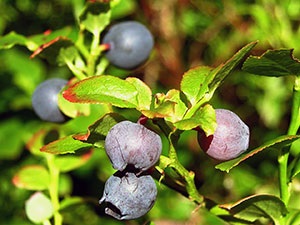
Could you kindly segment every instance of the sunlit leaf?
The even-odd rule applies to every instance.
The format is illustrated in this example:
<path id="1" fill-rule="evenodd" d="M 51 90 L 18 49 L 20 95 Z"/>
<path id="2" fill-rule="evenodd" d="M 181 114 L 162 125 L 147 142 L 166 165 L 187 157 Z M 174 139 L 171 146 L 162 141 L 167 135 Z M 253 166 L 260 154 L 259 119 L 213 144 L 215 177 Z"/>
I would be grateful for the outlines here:
<path id="1" fill-rule="evenodd" d="M 188 119 L 186 119 L 179 121 L 174 124 L 178 129 L 185 130 L 190 130 L 197 127 L 201 128 L 206 134 L 208 136 L 213 134 L 217 126 L 216 121 L 215 111 L 211 105 L 207 104 L 198 109 L 193 116 Z"/>
<path id="2" fill-rule="evenodd" d="M 134 77 L 129 77 L 125 79 L 127 81 L 133 85 L 134 85 L 138 93 L 137 94 L 137 99 L 138 103 L 137 108 L 139 110 L 146 110 L 150 109 L 150 107 L 152 99 L 152 92 L 150 88 L 143 82 L 139 79 Z"/>
<path id="3" fill-rule="evenodd" d="M 102 103 L 108 103 L 118 107 L 130 108 L 134 108 L 138 106 L 138 92 L 133 84 L 125 80 L 123 80 L 117 77 L 106 75 L 101 76 L 96 76 L 86 79 L 80 81 L 71 86 L 63 92 L 63 97 L 71 102 L 86 103 L 95 103 L 93 104 Z"/>
<path id="4" fill-rule="evenodd" d="M 38 165 L 29 165 L 31 166 L 26 166 L 20 169 L 17 173 L 13 178 L 13 182 L 16 187 L 21 188 L 29 190 L 44 190 L 48 188 L 49 186 L 50 179 L 49 174 L 46 168 L 42 166 Z"/>
<path id="5" fill-rule="evenodd" d="M 278 197 L 271 195 L 254 195 L 243 199 L 235 203 L 231 204 L 225 204 L 220 206 L 220 207 L 229 211 L 233 215 L 238 218 L 246 220 L 253 222 L 262 217 L 271 219 L 276 225 L 280 225 L 280 220 L 283 216 L 287 214 L 287 209 L 285 205 Z"/>
<path id="6" fill-rule="evenodd" d="M 217 169 L 228 172 L 234 167 L 238 165 L 245 160 L 260 152 L 264 150 L 273 149 L 279 149 L 287 145 L 289 145 L 294 141 L 300 138 L 300 135 L 284 135 L 271 140 L 260 146 L 250 151 L 249 151 L 234 159 L 224 162 L 221 163 L 216 166 Z"/>
<path id="7" fill-rule="evenodd" d="M 275 77 L 291 75 L 300 75 L 300 63 L 298 59 L 294 58 L 292 49 L 282 49 L 280 50 L 269 50 L 260 56 L 250 56 L 244 63 L 242 69 L 247 72 L 258 75 L 267 76 L 273 76 Z"/>

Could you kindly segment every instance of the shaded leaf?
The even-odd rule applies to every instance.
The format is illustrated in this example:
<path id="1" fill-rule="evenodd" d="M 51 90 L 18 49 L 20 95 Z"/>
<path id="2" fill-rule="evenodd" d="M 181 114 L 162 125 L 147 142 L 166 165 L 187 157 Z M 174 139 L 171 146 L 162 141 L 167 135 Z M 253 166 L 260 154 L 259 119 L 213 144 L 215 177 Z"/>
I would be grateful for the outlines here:
<path id="1" fill-rule="evenodd" d="M 90 149 L 93 145 L 89 143 L 85 143 L 78 140 L 76 140 L 71 136 L 66 136 L 66 137 L 59 139 L 48 144 L 43 146 L 41 149 L 42 152 L 45 152 L 53 154 L 59 154 L 74 153 L 74 152 L 79 150 Z"/>
<path id="2" fill-rule="evenodd" d="M 86 7 L 83 12 L 80 16 L 80 23 L 81 27 L 87 30 L 95 35 L 99 35 L 105 28 L 109 23 L 110 21 L 110 17 L 111 13 L 110 8 L 110 4 L 106 3 L 94 2 L 96 3 L 88 4 L 87 3 Z"/>
<path id="3" fill-rule="evenodd" d="M 57 168 L 62 172 L 68 172 L 72 170 L 76 169 L 85 164 L 90 158 L 92 154 L 92 151 L 88 151 L 81 155 L 73 155 L 75 154 L 69 155 L 65 155 L 57 157 L 54 159 L 54 163 L 56 167 Z"/>
<path id="4" fill-rule="evenodd" d="M 110 113 L 105 115 L 100 119 L 90 126 L 89 126 L 88 130 L 86 134 L 82 134 L 74 135 L 73 136 L 74 139 L 83 141 L 89 143 L 90 143 L 97 147 L 103 147 L 105 138 L 111 128 L 112 127 L 116 124 L 124 120 L 125 120 L 125 118 L 118 114 L 114 113 Z"/>
<path id="5" fill-rule="evenodd" d="M 25 46 L 29 44 L 29 40 L 24 36 L 16 33 L 13 31 L 4 36 L 0 37 L 0 49 L 7 49 L 11 48 L 16 45 L 21 45 Z"/>
<path id="6" fill-rule="evenodd" d="M 71 102 L 86 103 L 95 103 L 93 104 L 102 103 L 109 103 L 115 106 L 123 108 L 134 108 L 138 106 L 138 102 L 137 98 L 138 92 L 135 87 L 129 82 L 113 76 L 106 75 L 104 76 L 96 76 L 86 79 L 80 81 L 71 86 L 63 92 L 63 97 Z"/>
<path id="7" fill-rule="evenodd" d="M 197 127 L 201 128 L 205 133 L 208 136 L 213 134 L 217 126 L 216 119 L 215 111 L 211 105 L 207 104 L 198 109 L 193 116 L 188 119 L 185 119 L 174 123 L 175 127 L 182 130 L 190 130 Z"/>
<path id="8" fill-rule="evenodd" d="M 300 135 L 284 135 L 271 140 L 260 146 L 248 152 L 247 152 L 236 158 L 225 162 L 223 162 L 217 165 L 216 168 L 222 171 L 224 171 L 229 172 L 232 168 L 236 166 L 240 163 L 258 153 L 264 150 L 271 149 L 269 148 L 279 149 L 283 147 L 284 146 L 289 145 L 294 141 L 300 138 Z"/>
<path id="9" fill-rule="evenodd" d="M 293 49 L 283 49 L 281 50 L 269 50 L 260 56 L 250 56 L 244 63 L 242 68 L 243 70 L 252 74 L 264 76 L 273 76 L 275 77 L 291 75 L 300 75 L 300 64 L 299 60 L 293 57 Z"/>
<path id="10" fill-rule="evenodd" d="M 60 210 L 67 210 L 68 208 L 73 206 L 76 205 L 82 204 L 84 201 L 84 199 L 80 197 L 76 197 L 72 196 L 73 197 L 67 197 L 62 200 L 60 204 Z"/>
<path id="11" fill-rule="evenodd" d="M 240 219 L 247 220 L 253 222 L 258 219 L 262 217 L 271 219 L 276 225 L 280 225 L 280 220 L 283 216 L 287 214 L 287 209 L 285 205 L 278 197 L 271 195 L 254 195 L 243 199 L 237 202 L 232 204 L 228 204 L 220 205 L 221 208 L 228 210 L 231 214 Z"/>
<path id="12" fill-rule="evenodd" d="M 19 188 L 21 188 L 29 190 L 44 190 L 48 188 L 49 187 L 50 177 L 48 172 L 46 168 L 42 166 L 38 165 L 29 165 L 31 166 L 26 166 L 20 169 L 17 173 L 13 178 L 13 184 Z"/>

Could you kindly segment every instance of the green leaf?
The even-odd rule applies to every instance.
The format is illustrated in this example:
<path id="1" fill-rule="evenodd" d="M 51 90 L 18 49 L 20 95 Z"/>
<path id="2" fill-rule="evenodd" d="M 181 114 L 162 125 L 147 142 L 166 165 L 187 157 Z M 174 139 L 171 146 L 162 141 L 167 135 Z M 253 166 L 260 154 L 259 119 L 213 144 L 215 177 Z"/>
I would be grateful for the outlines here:
<path id="1" fill-rule="evenodd" d="M 112 127 L 116 124 L 124 120 L 125 120 L 125 118 L 115 113 L 108 113 L 98 120 L 88 128 L 88 130 L 86 134 L 82 134 L 74 135 L 73 136 L 74 139 L 83 141 L 89 143 L 90 143 L 97 147 L 104 147 L 104 141 L 106 136 L 111 128 Z"/>
<path id="2" fill-rule="evenodd" d="M 49 143 L 49 144 L 43 146 L 41 149 L 42 152 L 45 152 L 53 154 L 59 154 L 74 153 L 74 152 L 79 150 L 90 149 L 92 146 L 93 145 L 89 143 L 85 143 L 74 139 L 73 136 L 67 136 L 65 137 Z"/>
<path id="3" fill-rule="evenodd" d="M 174 110 L 176 103 L 176 102 L 169 100 L 167 100 L 163 102 L 156 107 L 149 110 L 142 110 L 143 115 L 151 119 L 156 118 L 163 118 L 172 116 L 174 114 Z"/>
<path id="4" fill-rule="evenodd" d="M 84 201 L 84 199 L 80 197 L 76 197 L 72 196 L 74 197 L 67 197 L 62 200 L 60 204 L 60 210 L 67 210 L 68 208 L 73 206 L 76 205 L 82 204 Z"/>
<path id="5" fill-rule="evenodd" d="M 44 190 L 48 188 L 49 187 L 50 179 L 49 174 L 46 168 L 42 166 L 38 165 L 29 165 L 31 166 L 26 166 L 20 169 L 17 173 L 13 178 L 13 182 L 16 187 L 21 188 L 29 190 Z"/>
<path id="6" fill-rule="evenodd" d="M 287 209 L 285 205 L 278 197 L 271 195 L 254 195 L 243 199 L 235 203 L 222 205 L 220 207 L 229 211 L 233 215 L 237 218 L 247 220 L 253 222 L 262 217 L 271 219 L 276 225 L 280 225 L 280 219 L 288 213 Z"/>
<path id="7" fill-rule="evenodd" d="M 244 63 L 242 69 L 247 72 L 252 74 L 264 76 L 273 76 L 275 77 L 291 75 L 300 75 L 300 65 L 299 60 L 293 57 L 293 49 L 283 49 L 281 50 L 269 50 L 260 56 L 250 56 Z"/>
<path id="8" fill-rule="evenodd" d="M 300 224 L 300 210 L 298 209 L 287 209 L 289 210 L 289 214 L 287 216 L 286 224 L 291 225 L 296 225 Z"/>
<path id="9" fill-rule="evenodd" d="M 133 84 L 129 82 L 113 76 L 107 75 L 101 76 L 96 76 L 86 79 L 80 81 L 71 86 L 63 92 L 63 97 L 71 102 L 86 103 L 95 103 L 93 104 L 102 103 L 109 103 L 115 106 L 123 108 L 134 108 L 138 107 L 138 92 Z"/>
<path id="10" fill-rule="evenodd" d="M 25 210 L 26 214 L 30 221 L 31 221 L 37 224 L 40 224 L 45 221 L 49 219 L 53 216 L 54 210 L 53 206 L 50 199 L 47 196 L 40 192 L 36 192 L 26 201 L 25 206 Z"/>
<path id="11" fill-rule="evenodd" d="M 200 67 L 193 68 L 184 73 L 180 86 L 181 91 L 185 94 L 191 105 L 195 105 L 203 96 L 205 93 L 209 91 L 208 84 L 208 79 L 210 79 L 209 75 L 212 69 L 212 68 L 204 66 L 198 66 Z"/>
<path id="12" fill-rule="evenodd" d="M 0 37 L 0 49 L 8 49 L 14 47 L 16 45 L 21 45 L 26 46 L 28 42 L 28 40 L 25 36 L 18 34 L 13 31 L 4 36 Z"/>
<path id="13" fill-rule="evenodd" d="M 110 17 L 111 13 L 110 9 L 110 5 L 106 3 L 101 3 L 97 2 L 95 3 L 87 4 L 87 6 L 80 17 L 80 25 L 82 28 L 87 30 L 97 36 L 102 32 L 109 23 L 110 21 Z"/>
<path id="14" fill-rule="evenodd" d="M 236 166 L 245 160 L 260 152 L 264 150 L 271 149 L 279 149 L 285 146 L 289 145 L 294 141 L 300 138 L 300 135 L 284 135 L 271 140 L 260 146 L 250 151 L 245 153 L 238 157 L 234 159 L 218 164 L 215 168 L 220 169 L 218 170 L 229 172 L 232 168 Z"/>
<path id="15" fill-rule="evenodd" d="M 76 169 L 85 164 L 90 158 L 92 154 L 92 151 L 88 151 L 81 155 L 65 155 L 57 157 L 54 159 L 54 163 L 56 167 L 57 168 L 62 172 L 68 172 L 72 170 Z"/>
<path id="16" fill-rule="evenodd" d="M 189 109 L 184 118 L 188 119 L 193 116 L 196 111 L 204 104 L 206 103 L 212 98 L 215 91 L 221 84 L 225 78 L 241 64 L 246 56 L 258 42 L 251 42 L 238 51 L 236 54 L 223 64 L 220 65 L 216 68 L 209 72 L 209 69 L 206 67 L 200 67 L 187 73 L 184 83 L 181 86 L 182 91 L 186 92 L 187 97 L 194 105 Z M 198 90 L 193 90 L 187 87 L 192 84 L 192 87 Z M 193 79 L 195 79 L 196 86 L 193 86 Z M 200 77 L 196 77 L 198 72 Z"/>
<path id="17" fill-rule="evenodd" d="M 198 109 L 195 113 L 191 118 L 182 120 L 177 122 L 174 124 L 178 129 L 183 130 L 190 130 L 194 128 L 199 127 L 205 132 L 207 136 L 212 135 L 215 131 L 217 125 L 216 120 L 215 111 L 211 105 L 207 104 Z"/>
<path id="18" fill-rule="evenodd" d="M 139 79 L 134 77 L 129 77 L 125 79 L 127 81 L 133 85 L 134 85 L 137 91 L 138 91 L 137 95 L 137 99 L 138 103 L 137 108 L 139 110 L 149 110 L 151 105 L 152 97 L 152 92 L 150 88 L 143 82 Z"/>

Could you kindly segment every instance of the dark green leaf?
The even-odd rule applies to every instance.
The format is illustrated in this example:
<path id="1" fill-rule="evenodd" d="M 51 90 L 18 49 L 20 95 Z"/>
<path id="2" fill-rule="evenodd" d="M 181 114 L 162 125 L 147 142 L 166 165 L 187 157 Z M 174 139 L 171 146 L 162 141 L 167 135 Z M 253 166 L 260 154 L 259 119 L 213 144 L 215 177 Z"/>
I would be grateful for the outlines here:
<path id="1" fill-rule="evenodd" d="M 72 136 L 68 136 L 52 142 L 51 142 L 48 144 L 43 146 L 41 149 L 42 152 L 47 152 L 53 154 L 60 154 L 73 153 L 76 151 L 84 149 L 90 149 L 92 146 L 93 145 L 89 143 L 85 143 L 78 140 L 75 140 Z"/>
<path id="2" fill-rule="evenodd" d="M 235 203 L 222 205 L 220 207 L 229 211 L 233 215 L 237 218 L 247 220 L 253 222 L 262 217 L 271 219 L 276 225 L 280 224 L 279 222 L 282 217 L 287 214 L 287 210 L 285 205 L 278 197 L 271 195 L 254 195 L 243 199 Z"/>
<path id="3" fill-rule="evenodd" d="M 62 172 L 68 172 L 72 170 L 76 169 L 85 164 L 91 156 L 92 152 L 93 151 L 87 151 L 83 154 L 81 155 L 77 155 L 71 154 L 73 155 L 67 155 L 59 156 L 54 159 L 54 163 L 56 167 L 57 168 Z"/>
<path id="4" fill-rule="evenodd" d="M 266 76 L 273 76 L 275 77 L 291 75 L 300 75 L 300 65 L 299 60 L 293 57 L 293 49 L 283 49 L 281 50 L 270 50 L 266 51 L 263 55 L 259 56 L 252 56 L 247 59 L 244 63 L 242 69 L 247 72 L 257 75 Z"/>
<path id="5" fill-rule="evenodd" d="M 127 81 L 113 76 L 106 75 L 104 76 L 96 76 L 86 79 L 80 81 L 76 83 L 63 92 L 64 98 L 71 102 L 84 103 L 95 103 L 93 104 L 102 103 L 109 103 L 115 106 L 123 108 L 134 108 L 138 107 L 138 92 L 133 84 Z"/>
<path id="6" fill-rule="evenodd" d="M 300 138 L 300 135 L 283 135 L 285 136 L 281 136 L 269 141 L 262 145 L 254 149 L 243 154 L 237 158 L 224 162 L 221 163 L 216 166 L 217 169 L 228 172 L 234 167 L 238 165 L 240 163 L 258 153 L 264 150 L 271 149 L 271 148 L 275 149 L 279 149 L 285 146 L 289 145 L 294 141 Z"/>
<path id="7" fill-rule="evenodd" d="M 17 187 L 22 188 L 29 190 L 44 190 L 48 188 L 49 187 L 50 177 L 48 172 L 45 167 L 38 165 L 32 165 L 24 167 L 13 177 L 13 182 Z"/>
<path id="8" fill-rule="evenodd" d="M 98 120 L 88 128 L 88 132 L 85 134 L 73 135 L 73 139 L 80 140 L 85 142 L 90 143 L 97 147 L 103 147 L 105 138 L 111 128 L 112 127 L 116 124 L 126 119 L 124 118 L 118 114 L 114 113 L 110 113 L 105 115 L 100 119 Z"/>
<path id="9" fill-rule="evenodd" d="M 110 8 L 110 4 L 106 3 L 102 3 L 96 2 L 94 3 L 88 4 L 80 17 L 80 23 L 81 27 L 98 36 L 110 22 L 110 15 L 111 13 Z"/>

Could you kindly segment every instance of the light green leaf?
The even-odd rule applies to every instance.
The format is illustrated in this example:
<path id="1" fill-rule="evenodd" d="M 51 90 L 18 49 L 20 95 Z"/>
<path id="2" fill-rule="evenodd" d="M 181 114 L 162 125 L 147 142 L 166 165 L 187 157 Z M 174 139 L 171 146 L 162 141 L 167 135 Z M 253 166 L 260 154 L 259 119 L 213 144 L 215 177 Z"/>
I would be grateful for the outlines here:
<path id="1" fill-rule="evenodd" d="M 188 119 L 186 119 L 179 121 L 174 124 L 178 129 L 183 130 L 190 130 L 197 127 L 201 128 L 206 134 L 208 136 L 213 134 L 215 130 L 217 125 L 216 120 L 215 111 L 211 105 L 207 104 L 198 109 L 193 116 Z"/>
<path id="2" fill-rule="evenodd" d="M 123 108 L 134 108 L 138 107 L 138 92 L 133 84 L 129 82 L 113 76 L 107 75 L 101 76 L 96 76 L 86 79 L 80 81 L 76 83 L 63 92 L 63 97 L 71 102 L 84 103 L 95 103 L 93 104 L 102 103 L 109 103 L 115 106 Z"/>
<path id="3" fill-rule="evenodd" d="M 68 172 L 72 170 L 76 169 L 85 164 L 91 156 L 92 152 L 93 151 L 88 151 L 81 155 L 77 155 L 71 154 L 73 155 L 67 155 L 59 156 L 54 159 L 54 163 L 56 167 L 57 168 L 62 172 Z"/>
<path id="4" fill-rule="evenodd" d="M 48 188 L 49 186 L 50 179 L 49 174 L 45 167 L 38 165 L 32 165 L 21 168 L 13 178 L 13 182 L 16 187 L 21 188 L 29 190 L 44 190 Z"/>
<path id="5" fill-rule="evenodd" d="M 149 110 L 151 105 L 152 97 L 152 92 L 150 88 L 143 82 L 139 79 L 134 77 L 129 77 L 125 79 L 134 86 L 138 92 L 137 95 L 137 99 L 138 103 L 137 108 L 139 110 Z"/>
<path id="6" fill-rule="evenodd" d="M 211 77 L 209 75 L 212 69 L 212 68 L 204 66 L 198 66 L 200 67 L 193 68 L 187 71 L 183 76 L 180 86 L 181 91 L 185 94 L 191 105 L 195 105 L 203 96 L 205 93 L 209 91 L 208 85 L 208 81 Z"/>

